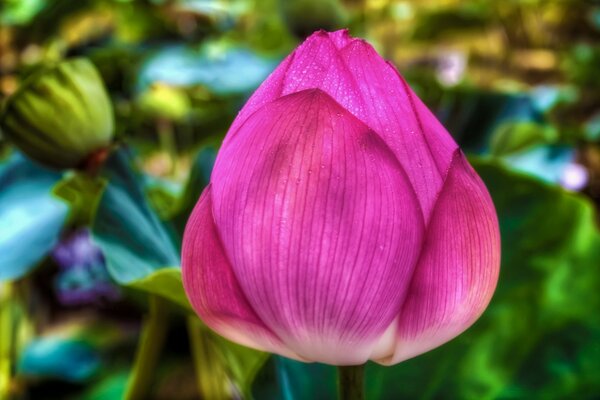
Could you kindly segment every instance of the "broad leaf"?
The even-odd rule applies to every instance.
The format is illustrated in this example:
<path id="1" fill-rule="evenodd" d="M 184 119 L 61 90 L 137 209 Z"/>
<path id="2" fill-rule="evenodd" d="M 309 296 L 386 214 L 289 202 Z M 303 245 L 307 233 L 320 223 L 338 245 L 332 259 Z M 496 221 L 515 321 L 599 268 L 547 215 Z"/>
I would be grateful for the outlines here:
<path id="1" fill-rule="evenodd" d="M 100 354 L 89 343 L 59 336 L 48 336 L 39 338 L 29 343 L 20 357 L 18 368 L 19 375 L 40 378 L 56 378 L 76 382 L 88 380 L 99 370 L 101 363 Z"/>
<path id="2" fill-rule="evenodd" d="M 191 213 L 203 190 L 209 183 L 212 170 L 219 146 L 215 143 L 208 143 L 201 147 L 196 156 L 190 172 L 190 174 L 183 193 L 180 198 L 174 213 L 171 218 L 178 232 L 182 235 L 188 218 Z"/>
<path id="3" fill-rule="evenodd" d="M 98 205 L 106 184 L 106 180 L 100 177 L 94 177 L 84 173 L 75 172 L 60 181 L 53 189 L 53 193 L 58 197 L 62 199 L 69 205 L 70 209 L 69 218 L 74 225 L 88 225 L 94 220 Z"/>
<path id="4" fill-rule="evenodd" d="M 179 86 L 204 85 L 212 92 L 221 95 L 233 95 L 246 94 L 253 90 L 263 81 L 276 65 L 274 60 L 265 58 L 245 48 L 224 46 L 223 43 L 214 42 L 205 44 L 198 50 L 182 46 L 169 46 L 157 52 L 144 64 L 139 74 L 138 89 L 143 90 L 154 82 L 158 81 L 172 85 Z"/>
<path id="5" fill-rule="evenodd" d="M 130 158 L 124 149 L 112 155 L 104 169 L 104 176 L 109 182 L 100 201 L 92 229 L 95 242 L 101 247 L 106 258 L 107 267 L 112 277 L 120 284 L 127 284 L 144 278 L 161 268 L 180 265 L 179 256 L 171 236 L 156 214 L 150 207 L 144 195 L 140 182 L 132 169 Z"/>
<path id="6" fill-rule="evenodd" d="M 53 186 L 60 177 L 58 173 L 47 170 L 25 159 L 21 156 L 13 156 L 7 163 L 0 168 L 0 281 L 20 278 L 29 272 L 54 246 L 57 242 L 62 228 L 67 216 L 67 206 L 62 202 L 50 194 Z"/>
<path id="7" fill-rule="evenodd" d="M 129 286 L 149 293 L 161 296 L 191 311 L 191 306 L 187 298 L 183 288 L 181 273 L 181 269 L 178 267 L 171 267 L 156 270 L 140 279 L 130 282 Z"/>

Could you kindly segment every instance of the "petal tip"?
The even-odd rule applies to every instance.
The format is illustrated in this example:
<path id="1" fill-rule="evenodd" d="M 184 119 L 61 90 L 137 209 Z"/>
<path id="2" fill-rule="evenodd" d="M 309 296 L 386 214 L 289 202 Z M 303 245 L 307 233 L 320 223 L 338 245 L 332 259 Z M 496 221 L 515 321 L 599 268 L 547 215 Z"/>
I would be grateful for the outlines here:
<path id="1" fill-rule="evenodd" d="M 339 30 L 329 33 L 329 37 L 336 46 L 338 50 L 344 47 L 348 44 L 357 39 L 350 36 L 349 30 L 347 28 Z"/>

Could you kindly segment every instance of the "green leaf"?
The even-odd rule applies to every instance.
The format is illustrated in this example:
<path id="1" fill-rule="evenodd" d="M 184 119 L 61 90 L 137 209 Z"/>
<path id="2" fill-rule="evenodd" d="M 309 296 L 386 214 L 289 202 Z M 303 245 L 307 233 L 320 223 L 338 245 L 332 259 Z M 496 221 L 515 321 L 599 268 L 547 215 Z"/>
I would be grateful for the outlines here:
<path id="1" fill-rule="evenodd" d="M 475 160 L 473 164 L 489 189 L 498 213 L 502 238 L 502 263 L 499 284 L 490 305 L 479 320 L 462 335 L 439 348 L 391 367 L 383 367 L 369 362 L 366 371 L 367 399 L 425 399 L 448 398 L 464 399 L 529 398 L 559 399 L 568 398 L 589 398 L 590 393 L 600 393 L 600 381 L 594 377 L 600 369 L 600 351 L 597 344 L 600 339 L 600 276 L 597 269 L 600 256 L 600 239 L 593 205 L 583 197 L 511 171 L 493 161 Z M 262 370 L 253 387 L 255 398 L 310 399 L 326 399 L 335 397 L 335 368 L 319 364 L 306 364 L 277 357 Z"/>
<path id="2" fill-rule="evenodd" d="M 191 311 L 192 309 L 184 290 L 182 282 L 181 269 L 178 267 L 172 267 L 168 268 L 159 269 L 138 280 L 133 281 L 129 283 L 129 286 L 136 289 L 161 296 Z"/>
<path id="3" fill-rule="evenodd" d="M 539 122 L 543 117 L 532 98 L 532 96 L 519 93 L 507 93 L 496 91 L 477 90 L 469 87 L 459 86 L 445 92 L 441 102 L 441 119 L 444 125 L 457 141 L 463 150 L 477 152 L 487 152 L 490 143 L 490 137 L 500 124 L 516 121 L 524 122 L 528 121 Z"/>
<path id="4" fill-rule="evenodd" d="M 210 181 L 210 177 L 216 157 L 218 151 L 219 145 L 211 141 L 202 146 L 199 150 L 194 160 L 186 186 L 182 195 L 179 199 L 176 209 L 171 218 L 178 232 L 183 233 L 187 220 L 200 196 L 202 192 Z"/>
<path id="5" fill-rule="evenodd" d="M 94 240 L 102 250 L 106 258 L 107 268 L 113 279 L 122 284 L 128 284 L 146 277 L 159 269 L 180 264 L 179 253 L 168 230 L 148 204 L 138 178 L 132 169 L 130 159 L 126 151 L 122 149 L 111 156 L 106 165 L 103 174 L 108 183 L 99 204 L 92 230 Z"/>
<path id="6" fill-rule="evenodd" d="M 74 382 L 81 382 L 89 379 L 98 372 L 101 365 L 100 353 L 89 344 L 83 341 L 57 336 L 46 336 L 37 339 L 29 343 L 20 357 L 18 368 L 19 374 L 23 376 L 36 377 L 56 378 Z"/>
<path id="7" fill-rule="evenodd" d="M 196 383 L 201 398 L 209 398 L 221 399 L 234 397 L 235 387 L 232 383 L 227 368 L 227 362 L 216 341 L 216 337 L 198 318 L 190 317 L 188 321 L 188 332 L 190 339 L 191 353 L 194 364 Z"/>
<path id="8" fill-rule="evenodd" d="M 269 357 L 268 353 L 261 352 L 250 348 L 233 343 L 214 333 L 211 334 L 215 337 L 215 342 L 218 347 L 224 356 L 228 370 L 242 393 L 246 398 L 250 398 L 251 388 L 252 384 L 257 374 Z"/>
<path id="9" fill-rule="evenodd" d="M 69 218 L 71 223 L 78 226 L 88 225 L 94 220 L 101 197 L 107 183 L 102 177 L 95 177 L 85 173 L 79 172 L 75 172 L 69 175 L 59 182 L 53 189 L 53 194 L 62 199 L 70 206 L 70 213 Z"/>
<path id="10" fill-rule="evenodd" d="M 414 28 L 413 37 L 414 40 L 428 40 L 433 41 L 442 39 L 447 37 L 454 33 L 459 33 L 467 31 L 480 31 L 490 25 L 492 21 L 492 15 L 486 7 L 482 7 L 475 4 L 465 3 L 466 5 L 461 7 L 445 8 L 436 8 L 432 11 L 423 12 L 417 20 Z"/>
<path id="11" fill-rule="evenodd" d="M 20 156 L 14 156 L 4 165 L 0 166 L 0 281 L 17 279 L 25 275 L 39 263 L 56 244 L 66 219 L 68 210 L 65 204 L 51 195 L 51 188 L 60 179 L 60 175 L 52 171 L 44 169 Z"/>
<path id="12" fill-rule="evenodd" d="M 197 368 L 197 375 L 201 392 L 205 398 L 218 398 L 217 392 L 222 394 L 224 379 L 229 379 L 244 394 L 249 394 L 252 382 L 256 374 L 268 357 L 267 353 L 257 351 L 228 341 L 210 330 L 195 316 L 195 315 L 189 317 L 189 332 L 194 349 L 193 354 L 198 363 Z M 130 287 L 156 295 L 161 296 L 181 306 L 191 312 L 192 308 L 187 298 L 182 284 L 181 269 L 176 267 L 157 270 L 143 278 L 129 283 Z"/>
<path id="13" fill-rule="evenodd" d="M 223 338 L 213 332 L 198 319 L 191 316 L 188 321 L 188 330 L 192 347 L 192 355 L 195 365 L 198 388 L 202 398 L 236 398 L 236 392 L 240 392 L 246 398 L 250 398 L 251 386 L 257 373 L 269 356 L 269 354 L 238 345 Z"/>
<path id="14" fill-rule="evenodd" d="M 553 126 L 532 122 L 505 122 L 496 128 L 491 139 L 491 153 L 497 156 L 505 155 L 517 152 L 539 145 L 554 143 L 558 140 L 558 132 Z"/>
<path id="15" fill-rule="evenodd" d="M 83 395 L 76 397 L 77 400 L 111 400 L 123 398 L 126 387 L 129 374 L 128 370 L 121 370 L 112 374 L 111 374 L 89 388 Z"/>

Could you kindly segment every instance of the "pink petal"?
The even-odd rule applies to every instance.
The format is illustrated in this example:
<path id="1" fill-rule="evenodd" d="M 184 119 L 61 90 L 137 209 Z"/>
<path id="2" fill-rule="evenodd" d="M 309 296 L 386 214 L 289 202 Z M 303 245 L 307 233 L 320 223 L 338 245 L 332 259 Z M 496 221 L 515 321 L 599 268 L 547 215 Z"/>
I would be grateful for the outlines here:
<path id="1" fill-rule="evenodd" d="M 380 135 L 392 150 L 405 170 L 414 188 L 427 223 L 457 145 L 441 124 L 414 93 L 392 65 L 388 63 L 364 40 L 350 38 L 345 30 L 332 33 L 321 31 L 314 33 L 287 58 L 248 101 L 231 128 L 226 141 L 230 139 L 248 116 L 265 104 L 281 96 L 316 87 L 327 93 L 343 107 Z"/>
<path id="2" fill-rule="evenodd" d="M 318 88 L 330 95 L 346 109 L 359 107 L 363 104 L 355 103 L 361 99 L 359 88 L 347 67 L 336 46 L 330 38 L 329 34 L 323 31 L 318 31 L 294 51 L 294 60 L 290 64 L 283 82 L 282 95 L 290 94 L 304 90 Z"/>
<path id="3" fill-rule="evenodd" d="M 206 325 L 224 337 L 238 343 L 260 350 L 279 353 L 288 357 L 299 359 L 297 355 L 285 348 L 278 337 L 261 321 L 247 301 L 236 279 L 224 252 L 213 221 L 212 212 L 211 187 L 209 186 L 203 193 L 194 209 L 186 227 L 183 244 L 182 259 L 182 267 L 183 281 L 186 293 L 194 309 Z"/>
<path id="4" fill-rule="evenodd" d="M 377 360 L 384 364 L 394 364 L 430 350 L 454 338 L 474 323 L 487 306 L 492 296 L 498 278 L 500 261 L 500 239 L 496 214 L 492 201 L 483 183 L 465 159 L 461 152 L 457 151 L 443 189 L 433 211 L 432 218 L 425 237 L 423 250 L 398 320 L 397 342 L 393 356 Z"/>
<path id="5" fill-rule="evenodd" d="M 359 39 L 354 39 L 350 37 L 348 29 L 342 29 L 334 32 L 328 33 L 328 35 L 331 40 L 335 45 L 337 49 L 341 49 L 346 46 L 353 41 Z"/>
<path id="6" fill-rule="evenodd" d="M 423 219 L 416 197 L 399 163 L 380 137 L 320 90 L 310 90 L 283 97 L 255 112 L 220 150 L 212 176 L 213 213 L 218 231 L 236 277 L 252 309 L 288 347 L 303 358 L 334 364 L 361 364 L 380 349 L 377 342 L 399 312 L 420 248 L 423 231 Z"/>
<path id="7" fill-rule="evenodd" d="M 355 40 L 348 37 L 347 32 L 341 31 L 330 34 L 324 31 L 318 31 L 312 35 L 278 66 L 276 70 L 270 75 L 250 98 L 237 116 L 228 133 L 225 143 L 233 137 L 238 129 L 250 115 L 264 105 L 284 95 L 308 89 L 319 88 L 329 94 L 346 107 L 350 107 L 358 109 L 362 108 L 362 98 L 354 81 L 330 35 L 334 35 L 339 45 L 351 43 Z M 360 111 L 350 111 L 356 114 Z"/>
<path id="8" fill-rule="evenodd" d="M 224 143 L 226 143 L 234 134 L 248 117 L 259 108 L 281 96 L 283 89 L 283 83 L 289 67 L 294 58 L 294 52 L 282 61 L 280 65 L 274 70 L 252 95 L 240 111 L 230 127 L 228 134 L 225 138 Z"/>
<path id="9" fill-rule="evenodd" d="M 414 93 L 392 65 L 385 62 L 366 41 L 354 41 L 340 52 L 357 84 L 363 100 L 364 108 L 356 109 L 355 115 L 378 133 L 392 150 L 404 168 L 417 195 L 427 222 L 439 192 L 457 145 L 448 133 Z"/>

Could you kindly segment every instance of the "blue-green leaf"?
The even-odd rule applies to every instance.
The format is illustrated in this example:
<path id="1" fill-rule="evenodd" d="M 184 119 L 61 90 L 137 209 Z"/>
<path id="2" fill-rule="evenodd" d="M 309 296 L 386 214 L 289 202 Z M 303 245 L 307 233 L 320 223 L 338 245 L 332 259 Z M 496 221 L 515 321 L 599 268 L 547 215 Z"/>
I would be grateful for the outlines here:
<path id="1" fill-rule="evenodd" d="M 161 268 L 180 265 L 179 254 L 167 229 L 159 219 L 155 212 L 151 209 L 145 197 L 141 184 L 132 168 L 130 158 L 125 150 L 120 150 L 109 159 L 104 171 L 104 177 L 109 180 L 98 207 L 92 229 L 94 240 L 101 248 L 106 258 L 107 268 L 112 277 L 120 284 L 127 284 L 144 278 Z"/>
<path id="2" fill-rule="evenodd" d="M 29 343 L 21 355 L 18 366 L 19 375 L 31 377 L 56 378 L 76 382 L 88 380 L 98 371 L 101 365 L 101 359 L 99 353 L 90 344 L 80 340 L 65 338 L 58 336 L 50 336 L 37 339 Z"/>
<path id="3" fill-rule="evenodd" d="M 151 273 L 140 279 L 131 282 L 129 286 L 139 290 L 158 295 L 163 297 L 191 311 L 191 306 L 186 296 L 182 282 L 181 269 L 178 267 L 167 268 L 159 269 Z"/>
<path id="4" fill-rule="evenodd" d="M 198 50 L 182 46 L 169 46 L 159 51 L 145 63 L 140 72 L 139 77 L 138 88 L 142 91 L 154 82 L 158 81 L 177 86 L 203 85 L 216 94 L 225 95 L 236 95 L 249 93 L 259 85 L 276 66 L 276 61 L 264 58 L 248 49 L 237 47 L 229 47 L 217 42 L 218 43 L 207 43 Z"/>
<path id="5" fill-rule="evenodd" d="M 57 243 L 60 233 L 67 216 L 67 206 L 51 195 L 51 189 L 60 177 L 59 174 L 36 165 L 21 156 L 13 156 L 7 163 L 0 168 L 0 280 L 8 280 L 20 278 L 32 269 Z"/>

